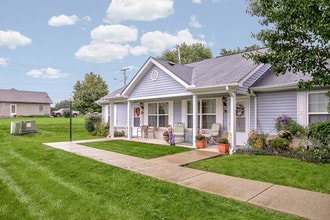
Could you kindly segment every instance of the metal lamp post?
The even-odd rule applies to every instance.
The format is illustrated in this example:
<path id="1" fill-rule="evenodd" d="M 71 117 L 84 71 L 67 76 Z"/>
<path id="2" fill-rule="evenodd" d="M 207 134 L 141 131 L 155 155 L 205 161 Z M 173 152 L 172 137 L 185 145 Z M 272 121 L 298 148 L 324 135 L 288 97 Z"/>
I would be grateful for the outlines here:
<path id="1" fill-rule="evenodd" d="M 73 96 L 69 96 L 68 99 L 70 106 L 70 143 L 72 140 L 72 103 L 74 100 Z"/>

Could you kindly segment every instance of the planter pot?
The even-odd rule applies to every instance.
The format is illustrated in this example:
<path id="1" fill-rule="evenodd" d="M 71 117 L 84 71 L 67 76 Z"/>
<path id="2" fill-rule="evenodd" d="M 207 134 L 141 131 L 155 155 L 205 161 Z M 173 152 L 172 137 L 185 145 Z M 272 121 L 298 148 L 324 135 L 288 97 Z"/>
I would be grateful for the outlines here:
<path id="1" fill-rule="evenodd" d="M 195 140 L 197 150 L 198 149 L 205 148 L 206 146 L 206 140 Z"/>
<path id="2" fill-rule="evenodd" d="M 164 134 L 163 139 L 167 142 L 169 142 L 169 136 L 165 136 Z"/>
<path id="3" fill-rule="evenodd" d="M 218 151 L 221 153 L 225 153 L 229 152 L 229 148 L 230 144 L 220 144 L 216 145 L 218 146 Z"/>

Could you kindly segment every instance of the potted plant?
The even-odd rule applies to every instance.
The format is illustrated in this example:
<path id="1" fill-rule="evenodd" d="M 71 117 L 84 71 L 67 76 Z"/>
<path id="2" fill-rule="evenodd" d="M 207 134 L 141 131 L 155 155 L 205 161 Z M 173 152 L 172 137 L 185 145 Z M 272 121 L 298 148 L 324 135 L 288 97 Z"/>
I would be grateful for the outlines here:
<path id="1" fill-rule="evenodd" d="M 228 138 L 218 138 L 217 140 L 218 146 L 217 144 L 218 148 L 218 151 L 222 153 L 225 153 L 229 152 L 229 146 L 230 146 Z"/>
<path id="2" fill-rule="evenodd" d="M 195 137 L 196 148 L 201 149 L 201 148 L 205 148 L 206 146 L 206 138 L 203 134 L 201 129 L 200 131 Z"/>
<path id="3" fill-rule="evenodd" d="M 169 134 L 168 130 L 167 130 L 163 132 L 163 139 L 167 142 L 169 142 Z"/>

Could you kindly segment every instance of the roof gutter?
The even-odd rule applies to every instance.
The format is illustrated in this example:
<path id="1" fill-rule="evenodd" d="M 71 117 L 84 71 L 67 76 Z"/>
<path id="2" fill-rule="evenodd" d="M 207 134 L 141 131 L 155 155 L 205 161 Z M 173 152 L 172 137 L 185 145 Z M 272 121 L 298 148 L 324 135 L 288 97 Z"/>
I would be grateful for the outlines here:
<path id="1" fill-rule="evenodd" d="M 200 87 L 190 86 L 186 88 L 188 92 L 189 91 L 190 91 L 196 94 L 197 93 L 204 93 L 215 92 L 217 90 L 223 91 L 225 92 L 229 90 L 234 90 L 238 88 L 239 84 L 237 83 L 232 83 L 230 84 L 216 85 L 212 86 Z"/>

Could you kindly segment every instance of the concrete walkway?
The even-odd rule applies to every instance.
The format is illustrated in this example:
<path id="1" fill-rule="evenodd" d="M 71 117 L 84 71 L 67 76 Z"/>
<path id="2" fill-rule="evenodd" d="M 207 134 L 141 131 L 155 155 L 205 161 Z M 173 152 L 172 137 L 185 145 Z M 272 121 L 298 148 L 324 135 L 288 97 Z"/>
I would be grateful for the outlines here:
<path id="1" fill-rule="evenodd" d="M 330 194 L 320 193 L 289 187 L 235 177 L 187 168 L 182 166 L 183 165 L 196 161 L 218 156 L 220 154 L 212 150 L 195 150 L 191 151 L 148 160 L 103 150 L 88 147 L 80 145 L 79 143 L 95 141 L 100 141 L 100 139 L 96 140 L 49 143 L 45 143 L 45 145 L 87 157 L 118 167 L 160 179 L 172 182 L 188 187 L 249 203 L 262 207 L 298 216 L 309 219 L 330 219 Z M 101 139 L 101 141 L 108 141 L 112 139 Z"/>

